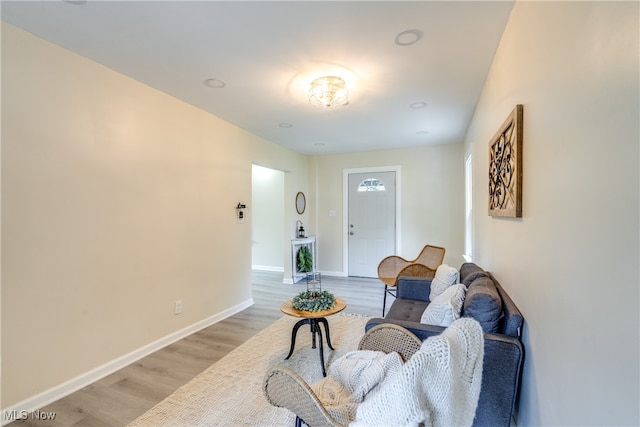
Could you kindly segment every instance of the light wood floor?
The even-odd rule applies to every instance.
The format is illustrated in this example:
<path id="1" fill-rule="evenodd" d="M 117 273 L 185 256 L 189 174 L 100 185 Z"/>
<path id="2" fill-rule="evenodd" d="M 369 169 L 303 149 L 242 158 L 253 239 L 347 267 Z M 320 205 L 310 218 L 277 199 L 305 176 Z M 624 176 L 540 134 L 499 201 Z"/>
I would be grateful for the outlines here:
<path id="1" fill-rule="evenodd" d="M 27 420 L 10 423 L 11 427 L 80 426 L 87 427 L 110 426 L 124 426 L 154 406 L 177 389 L 241 344 L 282 316 L 279 307 L 283 301 L 307 288 L 303 281 L 294 285 L 282 283 L 282 273 L 253 271 L 253 296 L 255 304 L 239 313 L 189 336 L 150 355 L 80 390 L 41 409 L 41 413 L 55 412 L 55 420 L 33 420 L 30 415 Z M 382 313 L 383 284 L 376 279 L 327 277 L 322 277 L 322 288 L 347 301 L 348 305 L 345 312 L 379 317 Z"/>

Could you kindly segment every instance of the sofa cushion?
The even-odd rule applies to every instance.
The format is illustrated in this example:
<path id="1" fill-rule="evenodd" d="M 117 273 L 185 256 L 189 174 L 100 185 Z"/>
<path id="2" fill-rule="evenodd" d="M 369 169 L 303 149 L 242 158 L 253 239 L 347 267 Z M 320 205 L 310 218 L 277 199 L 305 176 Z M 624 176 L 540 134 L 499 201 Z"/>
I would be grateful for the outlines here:
<path id="1" fill-rule="evenodd" d="M 488 273 L 486 272 L 480 267 L 473 263 L 464 263 L 460 268 L 460 282 L 464 284 L 468 287 L 472 282 L 478 278 L 483 277 L 489 277 Z"/>
<path id="2" fill-rule="evenodd" d="M 426 301 L 403 299 L 398 298 L 394 301 L 385 318 L 394 319 L 419 323 L 422 315 L 429 303 Z"/>
<path id="3" fill-rule="evenodd" d="M 518 338 L 521 336 L 523 321 L 523 317 L 519 310 L 506 292 L 501 286 L 500 283 L 491 276 L 502 301 L 503 315 L 499 332 L 503 334 Z"/>
<path id="4" fill-rule="evenodd" d="M 429 304 L 422 315 L 420 322 L 424 324 L 436 325 L 446 327 L 450 325 L 455 320 L 459 318 L 465 297 L 466 287 L 462 284 L 457 284 L 449 287 L 432 301 Z"/>
<path id="5" fill-rule="evenodd" d="M 432 278 L 402 276 L 397 279 L 397 289 L 396 298 L 401 299 L 413 299 L 428 302 L 429 300 L 430 289 Z"/>
<path id="6" fill-rule="evenodd" d="M 480 323 L 484 331 L 488 333 L 495 333 L 499 331 L 500 320 L 502 315 L 502 301 L 493 281 L 488 277 L 480 277 L 473 281 L 467 290 L 462 310 L 462 317 L 472 317 Z"/>
<path id="7" fill-rule="evenodd" d="M 442 264 L 437 267 L 435 275 L 431 283 L 430 293 L 429 297 L 430 301 L 432 301 L 449 287 L 454 284 L 458 282 L 459 276 L 459 272 L 455 268 L 451 267 L 446 264 Z"/>

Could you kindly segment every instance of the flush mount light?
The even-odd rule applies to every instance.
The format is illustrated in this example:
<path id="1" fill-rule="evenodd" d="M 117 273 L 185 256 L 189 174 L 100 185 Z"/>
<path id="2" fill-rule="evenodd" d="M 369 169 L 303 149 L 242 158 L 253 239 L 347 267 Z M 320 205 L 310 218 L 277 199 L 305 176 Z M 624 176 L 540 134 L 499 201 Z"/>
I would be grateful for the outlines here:
<path id="1" fill-rule="evenodd" d="M 291 128 L 294 126 L 290 123 L 288 123 L 284 122 L 279 124 L 279 127 L 284 128 Z"/>
<path id="2" fill-rule="evenodd" d="M 423 36 L 423 32 L 419 30 L 413 29 L 409 29 L 411 30 L 406 30 L 399 33 L 396 37 L 394 41 L 396 45 L 403 46 L 408 46 L 413 44 L 419 41 Z"/>
<path id="3" fill-rule="evenodd" d="M 211 78 L 204 81 L 203 84 L 209 87 L 214 88 L 222 88 L 226 86 L 225 82 L 220 80 Z"/>
<path id="4" fill-rule="evenodd" d="M 427 103 L 425 102 L 417 102 L 410 104 L 410 108 L 414 109 L 418 109 L 426 107 Z"/>
<path id="5" fill-rule="evenodd" d="M 348 91 L 346 87 L 345 82 L 342 78 L 334 76 L 325 76 L 313 80 L 309 93 L 309 100 L 311 104 L 324 108 L 333 108 L 345 105 L 349 103 L 348 96 Z"/>
<path id="6" fill-rule="evenodd" d="M 419 130 L 421 131 L 417 131 L 416 134 L 421 135 L 425 135 L 429 133 L 429 131 L 425 130 Z"/>

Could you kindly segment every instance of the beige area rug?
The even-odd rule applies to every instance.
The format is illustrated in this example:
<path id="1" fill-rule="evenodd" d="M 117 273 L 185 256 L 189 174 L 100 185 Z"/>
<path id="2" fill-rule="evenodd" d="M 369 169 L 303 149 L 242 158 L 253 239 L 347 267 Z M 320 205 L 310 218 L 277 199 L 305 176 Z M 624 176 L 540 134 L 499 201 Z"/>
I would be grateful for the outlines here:
<path id="1" fill-rule="evenodd" d="M 269 367 L 280 364 L 289 367 L 298 373 L 310 384 L 322 378 L 318 348 L 311 349 L 311 335 L 309 325 L 303 325 L 298 331 L 295 350 L 289 361 L 283 359 L 289 352 L 292 328 L 298 319 L 284 316 L 240 346 L 130 424 L 130 427 L 151 426 L 294 426 L 295 416 L 286 409 L 273 407 L 267 402 L 262 392 L 262 384 L 265 373 Z M 325 363 L 327 367 L 337 358 L 350 351 L 355 350 L 364 332 L 364 327 L 369 317 L 341 313 L 327 318 L 330 326 L 330 338 L 335 351 L 331 351 L 324 342 Z"/>

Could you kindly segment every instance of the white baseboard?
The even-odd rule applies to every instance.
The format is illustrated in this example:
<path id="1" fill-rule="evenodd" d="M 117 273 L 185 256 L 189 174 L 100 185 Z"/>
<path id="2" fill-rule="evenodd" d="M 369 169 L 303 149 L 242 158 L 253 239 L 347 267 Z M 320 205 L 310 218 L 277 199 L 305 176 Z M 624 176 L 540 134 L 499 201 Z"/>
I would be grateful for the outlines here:
<path id="1" fill-rule="evenodd" d="M 319 272 L 323 275 L 337 277 L 348 277 L 348 275 L 344 272 L 340 272 L 328 271 L 320 270 L 317 272 Z M 294 284 L 293 279 L 291 278 L 284 277 L 282 283 L 287 284 Z"/>
<path id="2" fill-rule="evenodd" d="M 158 350 L 163 348 L 189 335 L 227 318 L 253 305 L 255 301 L 251 298 L 244 302 L 166 336 L 140 348 L 104 364 L 81 375 L 26 399 L 14 405 L 2 409 L 1 426 L 13 421 L 15 419 L 5 419 L 9 416 L 24 416 L 66 396 L 103 378 Z"/>
<path id="3" fill-rule="evenodd" d="M 337 277 L 348 277 L 348 275 L 346 272 L 332 271 L 328 271 L 320 270 L 319 272 L 323 275 Z"/>
<path id="4" fill-rule="evenodd" d="M 252 270 L 264 271 L 279 272 L 284 272 L 284 267 L 274 266 L 253 265 L 252 265 Z"/>

